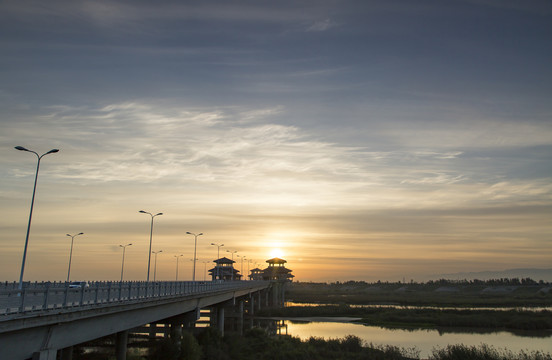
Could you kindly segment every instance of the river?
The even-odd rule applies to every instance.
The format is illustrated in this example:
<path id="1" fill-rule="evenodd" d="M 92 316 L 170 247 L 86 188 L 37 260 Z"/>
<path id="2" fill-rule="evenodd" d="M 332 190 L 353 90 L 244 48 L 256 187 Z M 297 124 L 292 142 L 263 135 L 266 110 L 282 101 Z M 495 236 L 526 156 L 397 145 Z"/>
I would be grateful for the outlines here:
<path id="1" fill-rule="evenodd" d="M 415 347 L 419 351 L 422 359 L 428 358 L 434 348 L 443 348 L 448 345 L 461 344 L 469 346 L 478 346 L 485 343 L 498 349 L 507 349 L 514 352 L 518 352 L 522 350 L 539 351 L 552 354 L 552 331 L 535 333 L 525 332 L 519 332 L 519 335 L 504 331 L 481 333 L 454 331 L 440 332 L 436 330 L 417 330 L 389 329 L 375 326 L 371 326 L 345 321 L 350 319 L 341 318 L 337 321 L 331 321 L 327 318 L 308 318 L 312 321 L 299 321 L 295 319 L 283 319 L 281 333 L 290 335 L 305 339 L 312 337 L 318 337 L 328 339 L 342 338 L 348 335 L 354 335 L 369 343 L 376 345 L 392 345 L 407 349 Z"/>

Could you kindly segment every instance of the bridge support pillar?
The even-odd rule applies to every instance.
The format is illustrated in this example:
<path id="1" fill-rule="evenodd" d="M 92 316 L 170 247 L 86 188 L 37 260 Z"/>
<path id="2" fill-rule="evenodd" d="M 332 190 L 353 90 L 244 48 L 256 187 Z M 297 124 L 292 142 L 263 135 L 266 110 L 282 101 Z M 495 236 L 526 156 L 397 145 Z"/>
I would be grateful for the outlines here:
<path id="1" fill-rule="evenodd" d="M 277 307 L 278 307 L 279 303 L 279 288 L 275 283 L 272 287 L 272 306 Z"/>
<path id="2" fill-rule="evenodd" d="M 240 335 L 243 335 L 244 315 L 244 301 L 242 300 L 239 301 L 238 312 L 238 330 Z"/>
<path id="3" fill-rule="evenodd" d="M 57 356 L 57 350 L 55 349 L 46 349 L 41 351 L 33 354 L 32 360 L 56 360 Z"/>
<path id="4" fill-rule="evenodd" d="M 196 308 L 195 310 L 185 314 L 184 319 L 184 327 L 187 329 L 191 329 L 195 328 L 196 324 L 196 322 L 200 319 L 201 315 L 201 311 L 200 308 Z"/>
<path id="5" fill-rule="evenodd" d="M 128 330 L 126 331 L 118 332 L 116 335 L 116 352 L 115 350 L 117 360 L 126 360 L 127 351 L 128 339 Z"/>
<path id="6" fill-rule="evenodd" d="M 73 354 L 73 346 L 71 346 L 60 350 L 61 360 L 72 360 Z"/>
<path id="7" fill-rule="evenodd" d="M 249 316 L 253 316 L 255 311 L 255 302 L 253 294 L 249 299 L 249 307 L 248 314 Z"/>
<path id="8" fill-rule="evenodd" d="M 157 323 L 150 323 L 149 326 L 149 339 L 155 339 L 157 332 Z"/>
<path id="9" fill-rule="evenodd" d="M 182 337 L 182 323 L 178 322 L 174 322 L 170 324 L 170 337 L 173 342 L 177 344 L 180 344 Z"/>
<path id="10" fill-rule="evenodd" d="M 217 308 L 217 325 L 220 332 L 222 336 L 224 336 L 224 332 L 225 316 L 225 311 L 224 307 L 221 306 Z"/>

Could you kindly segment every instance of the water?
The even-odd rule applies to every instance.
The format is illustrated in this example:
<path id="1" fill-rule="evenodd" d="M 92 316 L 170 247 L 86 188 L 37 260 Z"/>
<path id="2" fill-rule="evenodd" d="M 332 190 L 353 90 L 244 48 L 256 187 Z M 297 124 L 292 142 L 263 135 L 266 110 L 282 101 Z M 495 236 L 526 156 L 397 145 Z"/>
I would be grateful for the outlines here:
<path id="1" fill-rule="evenodd" d="M 376 345 L 392 345 L 407 349 L 415 347 L 419 350 L 421 359 L 428 358 L 434 348 L 443 348 L 448 345 L 461 344 L 469 346 L 478 346 L 482 344 L 490 345 L 498 349 L 507 349 L 514 352 L 519 352 L 520 350 L 541 351 L 552 354 L 552 331 L 536 334 L 525 333 L 528 336 L 522 336 L 503 331 L 484 333 L 447 332 L 443 333 L 436 330 L 417 330 L 389 329 L 349 322 L 305 321 L 283 320 L 284 328 L 280 331 L 285 334 L 287 326 L 287 334 L 298 337 L 304 340 L 313 337 L 318 337 L 328 339 L 342 338 L 348 335 L 354 335 L 369 343 Z"/>

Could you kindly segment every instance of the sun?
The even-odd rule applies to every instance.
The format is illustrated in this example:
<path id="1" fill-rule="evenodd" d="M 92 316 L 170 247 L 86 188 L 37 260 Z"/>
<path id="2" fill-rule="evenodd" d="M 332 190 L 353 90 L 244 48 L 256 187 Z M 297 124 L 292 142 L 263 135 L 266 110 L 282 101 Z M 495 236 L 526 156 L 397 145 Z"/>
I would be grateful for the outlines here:
<path id="1" fill-rule="evenodd" d="M 284 257 L 284 253 L 282 249 L 280 248 L 272 248 L 270 251 L 270 257 L 273 258 L 282 258 Z"/>

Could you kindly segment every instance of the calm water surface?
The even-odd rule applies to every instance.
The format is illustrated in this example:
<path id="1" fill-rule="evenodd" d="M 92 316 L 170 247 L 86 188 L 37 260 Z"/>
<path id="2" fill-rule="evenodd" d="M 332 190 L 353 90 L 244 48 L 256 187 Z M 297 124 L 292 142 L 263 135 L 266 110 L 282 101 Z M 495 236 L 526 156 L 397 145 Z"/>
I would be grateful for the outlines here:
<path id="1" fill-rule="evenodd" d="M 506 349 L 516 352 L 523 350 L 537 350 L 552 354 L 552 332 L 544 333 L 540 336 L 520 336 L 507 332 L 502 331 L 485 334 L 469 333 L 440 333 L 436 330 L 416 330 L 388 329 L 354 323 L 314 321 L 308 322 L 288 320 L 284 320 L 288 335 L 296 336 L 302 339 L 307 339 L 311 337 L 319 337 L 327 339 L 334 338 L 342 338 L 348 335 L 355 335 L 367 342 L 376 345 L 392 345 L 404 348 L 416 347 L 420 352 L 421 359 L 428 358 L 434 348 L 443 348 L 450 344 L 462 344 L 470 346 L 478 346 L 482 344 L 487 344 L 499 349 Z M 282 328 L 282 334 L 286 331 Z"/>

